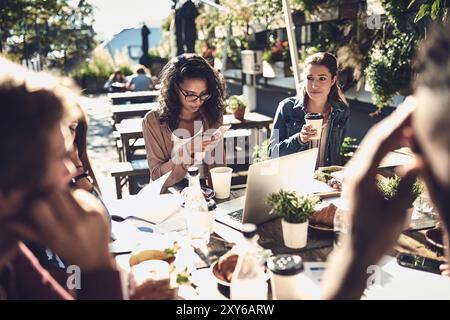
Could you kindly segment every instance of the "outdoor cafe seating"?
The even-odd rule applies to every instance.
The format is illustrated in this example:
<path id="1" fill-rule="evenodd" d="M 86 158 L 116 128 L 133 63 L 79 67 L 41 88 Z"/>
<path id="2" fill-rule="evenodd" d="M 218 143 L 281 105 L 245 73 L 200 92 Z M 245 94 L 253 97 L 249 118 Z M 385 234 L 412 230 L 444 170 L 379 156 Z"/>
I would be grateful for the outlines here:
<path id="1" fill-rule="evenodd" d="M 115 254 L 118 265 L 124 270 L 131 271 L 131 262 L 140 250 L 165 249 L 180 245 L 173 264 L 177 272 L 186 272 L 190 274 L 190 283 L 179 286 L 176 294 L 184 299 L 203 300 L 230 299 L 230 283 L 224 280 L 217 271 L 219 258 L 237 244 L 243 240 L 241 232 L 216 220 L 207 247 L 198 248 L 192 245 L 187 234 L 182 211 L 174 210 L 173 203 L 164 205 L 168 200 L 160 197 L 171 196 L 176 203 L 177 195 L 161 195 L 156 191 L 162 186 L 160 179 L 150 184 L 137 194 L 117 201 L 111 208 L 113 219 L 113 233 L 116 240 L 112 244 L 111 250 Z M 429 298 L 450 298 L 446 288 L 447 282 L 437 275 L 401 267 L 395 258 L 401 251 L 435 259 L 443 259 L 442 252 L 429 244 L 427 230 L 437 224 L 437 216 L 431 213 L 424 214 L 414 211 L 410 225 L 401 236 L 392 252 L 385 256 L 377 267 L 381 271 L 377 276 L 378 285 L 368 286 L 362 299 L 412 299 L 423 296 L 420 290 L 430 290 Z M 333 229 L 316 227 L 310 224 L 306 248 L 294 249 L 285 246 L 283 239 L 283 233 L 281 219 L 277 218 L 258 225 L 259 245 L 270 254 L 298 254 L 304 261 L 304 271 L 299 279 L 305 297 L 316 298 L 320 296 L 323 273 L 326 268 L 326 260 L 336 244 Z M 386 157 L 380 166 L 380 172 L 389 174 L 395 166 L 412 162 L 409 152 L 404 149 L 399 149 Z M 245 185 L 232 185 L 230 197 L 224 200 L 216 199 L 219 209 L 227 208 L 230 202 L 242 200 L 246 193 Z M 342 200 L 339 193 L 331 193 L 323 192 L 323 201 L 341 206 Z M 273 298 L 270 285 L 268 298 Z M 411 290 L 412 284 L 415 289 Z"/>

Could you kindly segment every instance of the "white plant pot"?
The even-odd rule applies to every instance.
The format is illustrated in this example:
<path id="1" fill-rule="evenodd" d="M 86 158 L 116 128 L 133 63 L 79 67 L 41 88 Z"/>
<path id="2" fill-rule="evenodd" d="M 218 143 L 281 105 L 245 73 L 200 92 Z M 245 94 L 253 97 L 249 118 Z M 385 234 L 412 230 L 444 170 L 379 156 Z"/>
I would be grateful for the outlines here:
<path id="1" fill-rule="evenodd" d="M 301 223 L 292 223 L 288 222 L 284 219 L 282 219 L 282 226 L 283 238 L 285 246 L 289 248 L 296 249 L 304 248 L 307 244 L 308 232 L 308 221 Z"/>
<path id="2" fill-rule="evenodd" d="M 285 77 L 284 66 L 285 63 L 282 61 L 277 61 L 273 63 L 273 68 L 275 77 L 281 77 L 279 78 Z"/>

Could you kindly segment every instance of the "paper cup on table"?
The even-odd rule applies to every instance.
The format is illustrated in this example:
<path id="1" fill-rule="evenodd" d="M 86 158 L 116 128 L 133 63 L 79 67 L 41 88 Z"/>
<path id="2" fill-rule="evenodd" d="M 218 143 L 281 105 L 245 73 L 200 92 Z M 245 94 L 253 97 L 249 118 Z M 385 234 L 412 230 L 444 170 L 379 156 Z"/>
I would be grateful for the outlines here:
<path id="1" fill-rule="evenodd" d="M 232 168 L 226 167 L 218 167 L 210 169 L 210 171 L 214 192 L 215 190 L 215 197 L 218 199 L 225 199 L 230 197 L 231 182 L 232 174 Z"/>
<path id="2" fill-rule="evenodd" d="M 307 113 L 305 116 L 305 122 L 307 125 L 311 125 L 313 129 L 317 130 L 317 134 L 315 136 L 308 138 L 311 140 L 319 140 L 321 135 L 323 120 L 323 115 L 320 113 Z"/>

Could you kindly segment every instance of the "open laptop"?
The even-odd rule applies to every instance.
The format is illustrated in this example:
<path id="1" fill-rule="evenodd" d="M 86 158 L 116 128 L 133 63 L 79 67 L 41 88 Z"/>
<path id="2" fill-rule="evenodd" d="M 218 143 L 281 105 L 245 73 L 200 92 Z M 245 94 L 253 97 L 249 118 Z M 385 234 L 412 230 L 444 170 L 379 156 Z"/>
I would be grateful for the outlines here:
<path id="1" fill-rule="evenodd" d="M 249 223 L 260 224 L 275 218 L 275 215 L 269 215 L 270 207 L 267 205 L 266 200 L 269 194 L 280 191 L 280 189 L 305 193 L 309 193 L 317 191 L 313 178 L 318 152 L 318 148 L 311 149 L 286 156 L 257 163 L 250 165 L 248 172 L 246 196 L 242 197 L 219 204 L 216 210 L 216 221 L 227 225 L 240 231 L 243 223 Z"/>

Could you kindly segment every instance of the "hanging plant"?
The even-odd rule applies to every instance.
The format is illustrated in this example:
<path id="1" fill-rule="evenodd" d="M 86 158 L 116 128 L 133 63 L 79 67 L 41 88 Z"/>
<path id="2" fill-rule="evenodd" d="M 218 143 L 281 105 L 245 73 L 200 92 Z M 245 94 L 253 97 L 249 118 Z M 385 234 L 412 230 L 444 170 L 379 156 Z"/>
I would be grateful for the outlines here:
<path id="1" fill-rule="evenodd" d="M 369 60 L 369 64 L 365 71 L 366 76 L 372 91 L 372 97 L 375 104 L 379 110 L 390 103 L 394 95 L 400 92 L 406 94 L 410 93 L 412 78 L 412 67 L 411 65 L 414 54 L 415 36 L 410 34 L 398 33 L 395 38 L 391 38 L 386 40 L 383 45 L 378 45 L 371 50 Z"/>
<path id="2" fill-rule="evenodd" d="M 283 21 L 283 8 L 281 0 L 258 0 L 257 5 L 255 5 L 253 13 L 256 20 L 264 23 L 267 27 L 267 29 L 270 29 L 276 25 L 279 21 Z"/>
<path id="3" fill-rule="evenodd" d="M 379 111 L 384 107 L 389 105 L 396 94 L 407 95 L 411 93 L 413 74 L 412 67 L 412 63 L 418 42 L 423 38 L 423 32 L 418 26 L 414 24 L 413 17 L 415 13 L 408 10 L 409 0 L 394 1 L 382 0 L 381 2 L 386 12 L 386 20 L 382 28 L 375 37 L 374 44 L 369 54 L 368 65 L 365 71 L 365 75 L 372 92 L 372 99 Z"/>
<path id="4" fill-rule="evenodd" d="M 311 13 L 312 12 L 316 9 L 318 5 L 327 4 L 332 4 L 337 2 L 337 0 L 291 0 L 291 4 L 293 9 L 302 11 L 307 13 Z"/>

